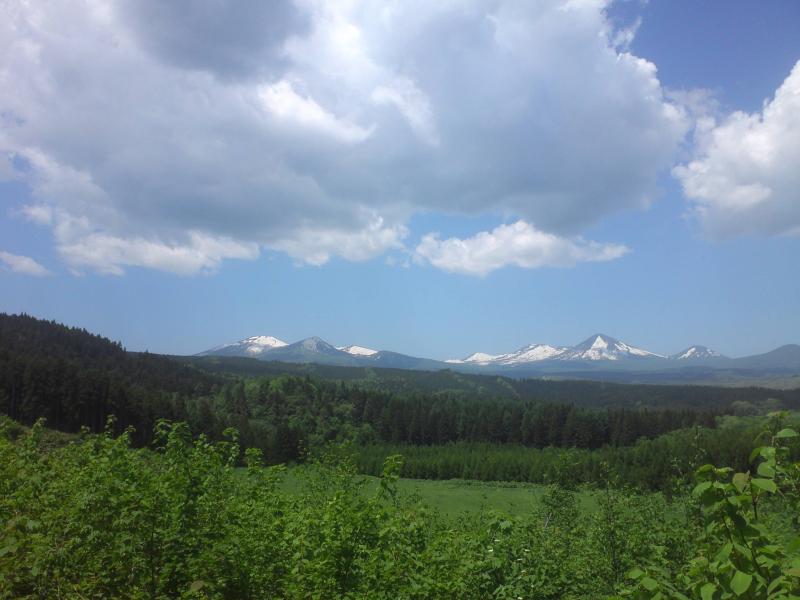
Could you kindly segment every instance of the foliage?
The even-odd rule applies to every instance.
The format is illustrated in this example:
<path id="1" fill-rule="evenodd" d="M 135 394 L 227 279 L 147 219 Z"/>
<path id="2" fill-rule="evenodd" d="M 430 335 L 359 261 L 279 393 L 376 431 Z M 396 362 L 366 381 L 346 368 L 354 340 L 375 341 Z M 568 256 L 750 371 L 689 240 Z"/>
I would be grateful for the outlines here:
<path id="1" fill-rule="evenodd" d="M 242 459 L 236 433 L 230 430 L 225 441 L 212 442 L 202 435 L 193 440 L 185 424 L 158 422 L 153 450 L 132 448 L 129 433 L 113 436 L 113 422 L 103 435 L 84 434 L 62 447 L 41 446 L 44 431 L 40 423 L 11 439 L 5 426 L 0 443 L 0 598 L 110 597 L 131 598 L 520 598 L 600 598 L 619 587 L 619 572 L 647 550 L 654 534 L 674 554 L 684 541 L 658 533 L 670 530 L 670 511 L 661 496 L 609 491 L 608 513 L 585 514 L 576 509 L 574 493 L 553 485 L 535 510 L 515 517 L 495 511 L 454 520 L 444 518 L 398 491 L 397 478 L 403 463 L 398 456 L 387 457 L 379 485 L 368 494 L 347 449 L 337 446 L 303 470 L 305 479 L 298 493 L 284 493 L 278 484 L 284 475 L 281 467 L 263 468 L 258 450 L 248 450 Z M 607 549 L 611 533 L 619 539 L 618 564 L 609 563 Z M 248 465 L 245 470 L 234 467 L 240 458 Z"/>
<path id="2" fill-rule="evenodd" d="M 798 438 L 796 430 L 782 426 L 787 413 L 773 413 L 771 426 L 762 437 L 767 443 L 754 449 L 750 456 L 751 468 L 745 472 L 737 472 L 729 467 L 702 466 L 697 472 L 698 482 L 692 493 L 699 502 L 703 528 L 694 557 L 677 571 L 671 571 L 658 564 L 633 569 L 629 574 L 635 585 L 630 594 L 638 598 L 700 598 L 707 600 L 730 598 L 760 598 L 779 599 L 800 597 L 800 541 L 798 537 L 797 518 L 800 501 L 800 463 L 791 461 L 790 444 Z"/>
<path id="3" fill-rule="evenodd" d="M 676 482 L 688 481 L 695 468 L 707 460 L 746 469 L 754 438 L 760 426 L 755 422 L 742 429 L 730 427 L 713 429 L 693 428 L 671 432 L 652 439 L 641 439 L 631 446 L 607 446 L 593 450 L 582 449 L 532 448 L 510 444 L 460 443 L 432 446 L 381 444 L 363 446 L 358 450 L 357 463 L 361 472 L 378 475 L 384 456 L 401 453 L 405 459 L 402 472 L 403 477 L 423 479 L 445 479 L 456 478 L 487 481 L 513 481 L 548 484 L 557 483 L 568 487 L 586 483 L 603 484 L 610 474 L 618 483 L 642 489 L 654 489 L 672 493 Z"/>
<path id="4" fill-rule="evenodd" d="M 203 434 L 193 439 L 186 424 L 161 421 L 156 425 L 153 450 L 132 448 L 129 431 L 113 436 L 113 421 L 102 435 L 84 434 L 62 446 L 48 444 L 41 423 L 26 431 L 6 420 L 0 439 L 0 598 L 118 597 L 125 598 L 456 598 L 605 598 L 611 596 L 645 598 L 794 598 L 800 586 L 800 566 L 796 536 L 800 473 L 790 457 L 797 433 L 776 421 L 765 444 L 753 451 L 751 472 L 701 466 L 692 496 L 676 496 L 672 504 L 660 494 L 640 494 L 623 487 L 606 465 L 600 465 L 606 483 L 596 494 L 598 509 L 588 514 L 577 509 L 575 492 L 553 483 L 531 511 L 513 516 L 493 510 L 451 521 L 397 491 L 402 458 L 387 456 L 378 485 L 367 491 L 347 446 L 334 446 L 303 470 L 300 490 L 286 493 L 279 484 L 284 476 L 283 467 L 264 468 L 259 450 L 240 451 L 237 432 L 228 430 L 225 441 L 210 442 Z"/>

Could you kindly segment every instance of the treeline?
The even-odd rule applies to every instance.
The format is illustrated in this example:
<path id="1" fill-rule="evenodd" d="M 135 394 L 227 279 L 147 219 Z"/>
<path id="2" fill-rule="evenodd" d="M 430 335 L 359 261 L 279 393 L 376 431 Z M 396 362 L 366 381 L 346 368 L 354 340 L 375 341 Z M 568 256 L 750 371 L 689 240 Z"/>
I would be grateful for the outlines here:
<path id="1" fill-rule="evenodd" d="M 356 450 L 356 462 L 362 473 L 378 475 L 386 456 L 401 454 L 404 458 L 401 476 L 422 479 L 467 479 L 487 481 L 513 481 L 574 487 L 583 484 L 598 484 L 627 485 L 642 489 L 670 491 L 676 480 L 684 479 L 698 466 L 705 463 L 724 464 L 746 471 L 749 456 L 760 428 L 754 426 L 746 429 L 717 429 L 695 428 L 671 432 L 652 439 L 640 439 L 632 446 L 618 447 L 607 446 L 594 450 L 571 448 L 533 448 L 517 445 L 503 445 L 480 443 L 455 443 L 437 446 L 382 444 L 361 447 Z"/>
<path id="2" fill-rule="evenodd" d="M 536 399 L 542 402 L 568 404 L 589 408 L 663 408 L 705 410 L 711 409 L 720 411 L 734 408 L 743 414 L 764 413 L 781 408 L 800 408 L 800 389 L 784 390 L 755 387 L 739 387 L 700 385 L 674 385 L 617 383 L 605 381 L 535 379 L 516 379 L 508 377 L 464 373 L 452 370 L 428 371 L 364 367 L 346 367 L 312 364 L 295 364 L 236 357 L 205 357 L 174 357 L 177 361 L 216 374 L 232 374 L 248 378 L 272 378 L 282 375 L 308 376 L 317 381 L 335 382 L 342 381 L 362 388 L 404 395 L 416 393 L 429 394 L 445 393 L 485 398 Z"/>
<path id="3" fill-rule="evenodd" d="M 540 448 L 551 446 L 586 448 L 629 445 L 641 437 L 654 437 L 668 431 L 695 425 L 713 426 L 717 411 L 610 409 L 596 410 L 571 405 L 542 402 L 538 398 L 494 397 L 455 391 L 398 393 L 363 386 L 363 382 L 319 381 L 306 376 L 279 376 L 244 379 L 206 372 L 159 355 L 127 352 L 118 344 L 88 332 L 24 316 L 0 315 L 0 411 L 27 425 L 43 417 L 51 428 L 75 432 L 83 426 L 101 432 L 109 414 L 116 417 L 118 430 L 133 426 L 135 444 L 148 443 L 155 422 L 162 418 L 188 422 L 193 430 L 218 440 L 225 427 L 237 427 L 247 445 L 262 449 L 271 463 L 300 459 L 308 449 L 333 440 L 353 439 L 362 444 L 385 442 L 427 445 L 460 442 L 508 443 Z"/>
<path id="4" fill-rule="evenodd" d="M 633 444 L 640 438 L 656 437 L 666 432 L 696 425 L 714 428 L 716 413 L 709 411 L 672 410 L 588 409 L 568 405 L 546 404 L 531 400 L 479 399 L 448 394 L 434 396 L 418 394 L 404 396 L 379 392 L 339 383 L 319 382 L 306 378 L 284 376 L 276 378 L 226 384 L 214 399 L 210 411 L 189 409 L 197 403 L 186 401 L 185 406 L 186 417 L 195 429 L 210 434 L 226 426 L 236 426 L 245 444 L 262 449 L 270 462 L 297 460 L 308 450 L 331 441 L 354 440 L 361 445 L 384 442 L 420 445 L 440 445 L 454 442 L 514 444 L 537 448 L 554 447 L 598 448 Z"/>
<path id="5" fill-rule="evenodd" d="M 540 448 L 551 446 L 587 448 L 598 448 L 605 445 L 628 445 L 643 437 L 654 437 L 669 431 L 694 425 L 714 426 L 716 413 L 709 411 L 675 410 L 587 409 L 572 405 L 545 403 L 533 400 L 479 399 L 449 395 L 431 397 L 417 394 L 406 397 L 342 387 L 336 388 L 341 397 L 338 403 L 350 404 L 354 425 L 365 426 L 375 440 L 422 445 L 436 445 L 459 441 L 522 445 Z"/>

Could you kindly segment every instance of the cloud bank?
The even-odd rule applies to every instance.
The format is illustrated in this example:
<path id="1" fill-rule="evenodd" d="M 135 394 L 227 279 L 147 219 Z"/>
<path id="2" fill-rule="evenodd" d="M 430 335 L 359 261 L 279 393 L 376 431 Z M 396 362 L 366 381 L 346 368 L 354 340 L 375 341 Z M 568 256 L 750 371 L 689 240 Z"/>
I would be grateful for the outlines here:
<path id="1" fill-rule="evenodd" d="M 710 237 L 718 239 L 742 235 L 800 235 L 800 62 L 798 62 L 771 100 L 765 102 L 763 110 L 755 115 L 736 111 L 718 123 L 709 117 L 700 121 L 695 136 L 697 157 L 686 165 L 677 166 L 673 172 L 682 184 L 685 196 L 692 204 L 692 211 Z"/>
<path id="2" fill-rule="evenodd" d="M 363 261 L 404 245 L 413 214 L 493 215 L 504 221 L 519 221 L 461 242 L 471 248 L 520 225 L 517 236 L 559 241 L 561 250 L 537 253 L 522 243 L 522 254 L 466 265 L 474 250 L 458 260 L 460 271 L 482 273 L 496 265 L 563 265 L 593 259 L 614 247 L 579 240 L 581 230 L 610 214 L 648 205 L 657 175 L 670 167 L 688 124 L 684 110 L 664 96 L 653 64 L 627 51 L 633 31 L 615 31 L 605 16 L 605 1 L 516 0 L 378 3 L 311 0 L 247 3 L 204 0 L 185 12 L 181 4 L 141 0 L 56 0 L 43 4 L 9 0 L 0 12 L 0 139 L 0 176 L 27 181 L 35 201 L 20 210 L 34 221 L 52 229 L 56 247 L 70 268 L 117 274 L 134 265 L 182 274 L 213 271 L 226 259 L 255 259 L 263 249 L 284 252 L 296 260 L 319 266 L 334 257 Z M 435 265 L 451 264 L 452 241 L 426 236 L 417 252 Z"/>

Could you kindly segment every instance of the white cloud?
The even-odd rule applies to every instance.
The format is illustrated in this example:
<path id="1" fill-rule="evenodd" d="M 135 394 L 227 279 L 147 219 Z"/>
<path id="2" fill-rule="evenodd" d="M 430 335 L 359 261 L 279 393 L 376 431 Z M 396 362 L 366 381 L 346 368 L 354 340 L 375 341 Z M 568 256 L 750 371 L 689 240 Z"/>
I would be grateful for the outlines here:
<path id="1" fill-rule="evenodd" d="M 368 226 L 355 232 L 344 232 L 336 230 L 312 229 L 294 233 L 292 237 L 275 241 L 270 244 L 270 248 L 286 252 L 290 256 L 319 267 L 326 263 L 335 255 L 351 261 L 363 261 L 392 248 L 402 248 L 402 240 L 409 234 L 405 226 L 386 226 L 381 218 L 375 217 Z"/>
<path id="2" fill-rule="evenodd" d="M 770 101 L 766 101 L 762 113 L 752 114 L 735 112 L 717 124 L 711 116 L 700 120 L 695 134 L 696 156 L 694 160 L 673 170 L 673 174 L 681 182 L 685 196 L 691 203 L 692 211 L 701 222 L 707 234 L 715 239 L 741 235 L 755 235 L 800 234 L 800 135 L 800 62 L 798 62 Z"/>
<path id="3" fill-rule="evenodd" d="M 324 109 L 311 98 L 303 97 L 295 92 L 290 82 L 281 81 L 275 84 L 262 87 L 259 91 L 259 96 L 263 103 L 266 110 L 279 119 L 289 121 L 302 128 L 308 128 L 330 136 L 346 143 L 357 143 L 362 142 L 370 136 L 375 127 L 365 128 L 339 119 Z"/>
<path id="4" fill-rule="evenodd" d="M 21 211 L 30 219 L 52 229 L 57 248 L 70 266 L 113 274 L 135 265 L 181 273 L 214 270 L 225 258 L 251 259 L 262 249 L 276 249 L 315 265 L 335 257 L 361 261 L 400 246 L 413 214 L 497 215 L 536 224 L 537 230 L 568 239 L 610 214 L 644 206 L 651 200 L 657 175 L 670 166 L 687 126 L 686 114 L 664 95 L 653 64 L 622 50 L 634 33 L 616 33 L 605 17 L 605 1 L 514 0 L 380 3 L 303 0 L 267 4 L 275 10 L 219 0 L 193 3 L 191 13 L 152 0 L 111 2 L 53 0 L 46 4 L 9 0 L 0 23 L 0 152 L 3 176 L 27 182 L 34 196 Z"/>
<path id="5" fill-rule="evenodd" d="M 0 263 L 3 263 L 7 268 L 16 273 L 40 277 L 44 276 L 51 275 L 51 272 L 35 260 L 27 256 L 17 255 L 0 250 Z"/>
<path id="6" fill-rule="evenodd" d="M 140 238 L 126 239 L 100 233 L 93 233 L 79 238 L 74 242 L 60 245 L 60 250 L 66 261 L 74 270 L 79 271 L 86 268 L 90 268 L 101 274 L 122 275 L 126 266 L 140 266 L 185 275 L 201 272 L 212 272 L 216 270 L 223 259 L 256 259 L 260 252 L 256 244 L 247 244 L 228 239 L 211 237 L 200 232 L 190 232 L 187 239 L 181 243 L 167 243 L 157 240 Z"/>
<path id="7" fill-rule="evenodd" d="M 629 251 L 625 246 L 566 238 L 540 231 L 523 220 L 509 225 L 501 225 L 490 231 L 481 232 L 467 239 L 451 238 L 441 240 L 434 234 L 425 236 L 416 249 L 416 256 L 445 271 L 482 276 L 502 267 L 512 265 L 528 269 L 546 267 L 570 267 L 582 262 L 609 261 L 622 256 Z"/>

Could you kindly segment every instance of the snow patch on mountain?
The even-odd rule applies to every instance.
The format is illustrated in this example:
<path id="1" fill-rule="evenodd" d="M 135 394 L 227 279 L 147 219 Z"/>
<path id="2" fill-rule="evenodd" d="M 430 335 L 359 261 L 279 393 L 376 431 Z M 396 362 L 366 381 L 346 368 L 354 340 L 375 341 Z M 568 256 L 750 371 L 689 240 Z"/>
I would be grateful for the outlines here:
<path id="1" fill-rule="evenodd" d="M 273 336 L 265 336 L 254 336 L 240 341 L 236 344 L 231 344 L 243 346 L 245 351 L 250 354 L 255 355 L 261 354 L 262 352 L 276 348 L 282 347 L 287 345 L 287 343 Z"/>
<path id="2" fill-rule="evenodd" d="M 720 353 L 707 347 L 699 345 L 695 345 L 686 349 L 681 352 L 671 356 L 670 358 L 677 360 L 696 360 L 710 358 L 721 358 L 722 356 Z"/>
<path id="3" fill-rule="evenodd" d="M 339 350 L 355 356 L 371 356 L 378 353 L 378 351 L 365 347 L 357 345 L 352 345 L 348 346 L 338 347 L 336 348 Z"/>
<path id="4" fill-rule="evenodd" d="M 500 357 L 506 355 L 493 355 L 480 352 L 476 352 L 465 358 L 461 359 L 449 359 L 444 362 L 455 364 L 469 364 L 467 363 L 482 365 L 492 364 Z"/>
<path id="5" fill-rule="evenodd" d="M 539 361 L 557 358 L 565 352 L 568 348 L 564 347 L 558 347 L 545 344 L 531 344 L 520 349 L 513 353 L 500 356 L 499 364 L 515 364 Z"/>
<path id="6" fill-rule="evenodd" d="M 501 365 L 511 365 L 550 359 L 558 356 L 568 348 L 551 346 L 546 344 L 530 344 L 514 352 L 495 355 L 481 352 L 476 352 L 465 358 L 461 359 L 451 359 L 444 361 L 453 364 Z"/>

